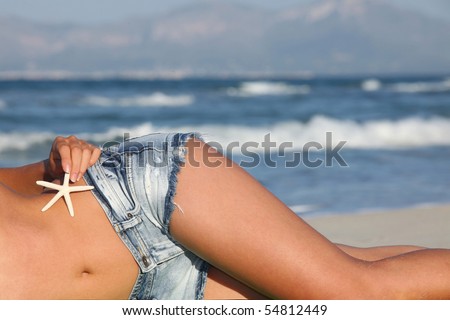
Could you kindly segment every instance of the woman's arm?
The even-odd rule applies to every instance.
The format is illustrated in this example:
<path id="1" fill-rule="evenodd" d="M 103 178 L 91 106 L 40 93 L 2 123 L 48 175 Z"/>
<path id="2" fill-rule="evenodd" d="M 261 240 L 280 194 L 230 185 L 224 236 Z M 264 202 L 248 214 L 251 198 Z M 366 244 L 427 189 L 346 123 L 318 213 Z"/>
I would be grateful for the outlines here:
<path id="1" fill-rule="evenodd" d="M 0 169 L 0 182 L 19 193 L 30 195 L 41 193 L 42 188 L 34 183 L 38 180 L 51 181 L 60 177 L 65 173 L 70 173 L 71 181 L 76 182 L 83 176 L 88 167 L 92 166 L 97 160 L 100 154 L 100 149 L 93 145 L 74 136 L 68 137 L 56 137 L 52 145 L 48 159 L 36 163 L 14 168 L 4 168 Z"/>
<path id="2" fill-rule="evenodd" d="M 48 160 L 44 160 L 33 164 L 26 165 L 21 167 L 13 168 L 0 168 L 0 183 L 5 185 L 19 193 L 31 195 L 36 194 L 42 191 L 42 187 L 36 185 L 35 181 L 40 180 L 44 180 L 48 181 L 51 180 L 46 173 L 46 168 L 48 165 Z"/>

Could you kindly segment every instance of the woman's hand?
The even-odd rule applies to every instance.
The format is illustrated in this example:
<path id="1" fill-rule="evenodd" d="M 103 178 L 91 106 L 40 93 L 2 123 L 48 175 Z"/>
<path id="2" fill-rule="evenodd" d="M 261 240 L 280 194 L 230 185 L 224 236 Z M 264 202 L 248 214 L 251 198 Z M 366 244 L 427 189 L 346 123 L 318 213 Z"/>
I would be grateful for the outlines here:
<path id="1" fill-rule="evenodd" d="M 64 173 L 70 173 L 70 180 L 74 182 L 78 181 L 83 176 L 87 169 L 95 163 L 99 157 L 101 152 L 99 148 L 89 143 L 74 136 L 65 137 L 57 136 L 54 141 L 49 156 L 46 170 L 48 175 L 54 179 L 59 177 Z"/>

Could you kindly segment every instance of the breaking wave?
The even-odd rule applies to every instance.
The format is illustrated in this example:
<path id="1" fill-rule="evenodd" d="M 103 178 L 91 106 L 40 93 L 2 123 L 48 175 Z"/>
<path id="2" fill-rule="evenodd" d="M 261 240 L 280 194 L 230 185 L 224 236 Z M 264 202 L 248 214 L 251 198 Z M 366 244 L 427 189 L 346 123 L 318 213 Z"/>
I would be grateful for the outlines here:
<path id="1" fill-rule="evenodd" d="M 227 94 L 231 96 L 246 97 L 258 96 L 269 95 L 289 95 L 308 94 L 311 90 L 310 86 L 306 85 L 293 85 L 282 82 L 256 81 L 250 81 L 246 82 L 242 82 L 238 88 L 232 87 L 227 89 Z"/>
<path id="2" fill-rule="evenodd" d="M 139 95 L 128 97 L 117 98 L 113 98 L 101 96 L 91 96 L 87 97 L 80 102 L 83 104 L 92 106 L 107 107 L 178 107 L 191 105 L 195 100 L 192 95 L 167 95 L 163 93 L 159 92 L 154 93 L 149 95 Z"/>
<path id="3" fill-rule="evenodd" d="M 284 142 L 293 142 L 293 149 L 300 149 L 307 143 L 312 141 L 319 142 L 322 146 L 326 146 L 326 132 L 332 132 L 333 147 L 341 141 L 347 141 L 344 148 L 363 149 L 386 149 L 411 148 L 433 146 L 450 146 L 450 141 L 448 137 L 450 133 L 450 119 L 438 117 L 427 119 L 415 117 L 398 120 L 378 120 L 363 122 L 362 123 L 350 120 L 341 120 L 323 116 L 316 116 L 306 123 L 292 121 L 276 123 L 269 127 L 220 126 L 197 128 L 202 132 L 211 133 L 211 139 L 227 144 L 237 140 L 242 142 L 251 141 L 262 142 L 264 137 L 267 133 L 271 134 L 270 139 L 279 145 Z"/>
<path id="4" fill-rule="evenodd" d="M 361 86 L 362 90 L 367 91 L 378 91 L 382 87 L 382 83 L 377 79 L 373 78 L 369 79 L 367 79 L 363 81 L 362 80 Z"/>
<path id="5" fill-rule="evenodd" d="M 446 79 L 442 81 L 430 82 L 411 82 L 399 83 L 393 84 L 390 88 L 392 91 L 404 93 L 426 93 L 441 92 L 450 91 L 450 79 Z"/>
<path id="6" fill-rule="evenodd" d="M 362 123 L 350 120 L 343 120 L 322 116 L 316 116 L 306 123 L 293 121 L 275 123 L 270 126 L 256 127 L 233 125 L 228 126 L 224 125 L 180 126 L 182 127 L 156 126 L 150 122 L 132 127 L 116 127 L 104 132 L 94 133 L 79 133 L 79 137 L 99 144 L 109 141 L 121 141 L 125 132 L 133 136 L 140 136 L 153 132 L 196 131 L 205 134 L 205 140 L 220 143 L 222 147 L 227 146 L 232 142 L 238 141 L 241 145 L 246 142 L 257 142 L 260 146 L 254 149 L 262 150 L 261 143 L 269 132 L 271 141 L 276 142 L 278 146 L 284 142 L 292 142 L 292 149 L 301 149 L 304 144 L 313 141 L 326 146 L 326 132 L 332 132 L 333 146 L 342 141 L 347 141 L 344 148 L 365 149 L 388 149 L 411 148 L 433 146 L 450 146 L 450 119 L 439 117 L 426 119 L 415 117 L 407 118 L 395 121 L 391 120 L 375 120 Z M 38 144 L 49 144 L 57 134 L 52 132 L 11 132 L 9 133 L 0 133 L 0 152 L 11 150 L 26 150 Z"/>
<path id="7" fill-rule="evenodd" d="M 365 80 L 361 82 L 361 89 L 365 91 L 377 91 L 383 89 L 394 92 L 403 93 L 434 93 L 450 91 L 450 78 L 438 81 L 430 81 L 408 82 L 401 82 L 388 84 L 384 84 L 379 80 L 374 78 L 370 78 Z"/>

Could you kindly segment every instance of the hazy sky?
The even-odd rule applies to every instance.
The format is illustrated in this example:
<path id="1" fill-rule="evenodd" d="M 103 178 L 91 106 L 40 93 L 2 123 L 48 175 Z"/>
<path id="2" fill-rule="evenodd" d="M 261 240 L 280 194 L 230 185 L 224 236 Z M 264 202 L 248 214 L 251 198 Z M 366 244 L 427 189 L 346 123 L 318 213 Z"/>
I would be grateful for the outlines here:
<path id="1" fill-rule="evenodd" d="M 102 23 L 138 15 L 149 15 L 168 10 L 191 3 L 197 0 L 102 0 L 4 0 L 0 0 L 0 15 L 14 15 L 28 18 L 35 21 L 58 22 L 93 23 Z M 446 18 L 450 20 L 450 0 L 383 0 L 392 3 L 397 3 L 403 6 L 420 10 L 429 14 Z M 318 0 L 229 0 L 234 2 L 276 9 L 293 5 Z"/>

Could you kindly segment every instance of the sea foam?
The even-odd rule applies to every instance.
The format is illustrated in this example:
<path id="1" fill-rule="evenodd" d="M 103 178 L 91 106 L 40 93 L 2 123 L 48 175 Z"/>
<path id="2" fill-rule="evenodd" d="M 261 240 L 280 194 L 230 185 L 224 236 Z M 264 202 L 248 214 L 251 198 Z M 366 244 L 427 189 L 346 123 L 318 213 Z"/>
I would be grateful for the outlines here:
<path id="1" fill-rule="evenodd" d="M 56 137 L 56 134 L 51 132 L 11 132 L 7 133 L 0 133 L 0 154 L 2 151 L 11 150 L 24 151 L 30 148 L 34 145 L 41 144 L 46 142 L 51 141 Z"/>
<path id="2" fill-rule="evenodd" d="M 292 142 L 294 149 L 301 149 L 309 142 L 318 142 L 323 146 L 334 147 L 341 141 L 346 141 L 345 148 L 362 149 L 386 149 L 411 148 L 433 146 L 450 146 L 450 141 L 448 137 L 450 133 L 450 119 L 436 117 L 428 119 L 413 117 L 395 121 L 389 120 L 376 120 L 359 123 L 351 120 L 343 120 L 322 116 L 316 116 L 306 123 L 293 121 L 276 123 L 270 126 L 262 127 L 227 126 L 204 127 L 197 130 L 210 134 L 211 139 L 227 144 L 233 141 L 239 141 L 243 143 L 247 141 L 259 142 L 260 150 L 264 136 L 270 133 L 270 139 L 279 145 L 284 142 Z M 332 132 L 332 143 L 327 145 L 326 132 Z"/>
<path id="3" fill-rule="evenodd" d="M 235 87 L 228 88 L 227 91 L 228 95 L 232 96 L 247 97 L 269 95 L 287 95 L 308 94 L 312 89 L 307 85 L 293 85 L 282 82 L 258 81 L 248 81 L 246 82 L 242 82 L 239 87 L 235 88 Z"/>
<path id="4" fill-rule="evenodd" d="M 426 93 L 441 92 L 450 91 L 450 77 L 449 79 L 445 79 L 441 81 L 436 81 L 406 82 L 402 82 L 393 84 L 389 87 L 393 91 L 403 93 Z"/>
<path id="5" fill-rule="evenodd" d="M 191 105 L 195 100 L 192 95 L 168 95 L 160 92 L 156 92 L 149 95 L 138 95 L 127 97 L 113 98 L 101 96 L 89 96 L 85 98 L 81 101 L 81 104 L 86 105 L 104 107 L 178 107 Z"/>
<path id="6" fill-rule="evenodd" d="M 450 146 L 450 118 L 435 117 L 427 119 L 415 117 L 406 118 L 398 120 L 375 120 L 364 122 L 358 122 L 351 120 L 343 120 L 322 116 L 315 116 L 307 122 L 290 121 L 280 122 L 267 126 L 222 125 L 210 124 L 191 126 L 187 125 L 175 127 L 167 126 L 157 126 L 150 122 L 143 123 L 137 126 L 127 127 L 115 127 L 103 132 L 77 134 L 80 138 L 85 139 L 97 144 L 113 141 L 121 142 L 125 133 L 131 136 L 139 136 L 154 132 L 179 132 L 196 131 L 205 135 L 206 140 L 219 143 L 222 148 L 230 146 L 232 142 L 237 143 L 241 146 L 247 142 L 256 142 L 257 146 L 252 145 L 250 150 L 263 151 L 262 143 L 270 133 L 270 141 L 275 142 L 277 146 L 288 142 L 286 151 L 293 150 L 300 150 L 309 142 L 318 142 L 324 147 L 334 147 L 342 141 L 346 141 L 344 148 L 363 149 L 401 149 L 434 146 Z M 8 150 L 26 150 L 37 144 L 49 144 L 57 134 L 52 132 L 11 132 L 9 133 L 0 133 L 0 152 Z M 326 142 L 326 132 L 332 132 L 332 144 Z"/>
<path id="7" fill-rule="evenodd" d="M 382 85 L 382 84 L 379 80 L 374 78 L 370 78 L 363 81 L 362 80 L 361 87 L 364 91 L 377 91 L 381 89 Z"/>

